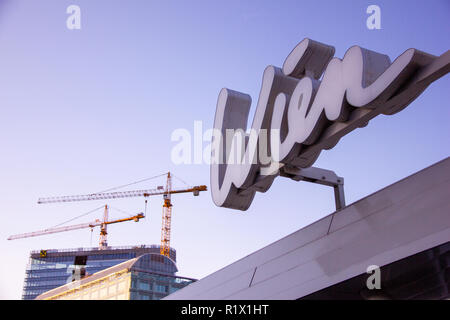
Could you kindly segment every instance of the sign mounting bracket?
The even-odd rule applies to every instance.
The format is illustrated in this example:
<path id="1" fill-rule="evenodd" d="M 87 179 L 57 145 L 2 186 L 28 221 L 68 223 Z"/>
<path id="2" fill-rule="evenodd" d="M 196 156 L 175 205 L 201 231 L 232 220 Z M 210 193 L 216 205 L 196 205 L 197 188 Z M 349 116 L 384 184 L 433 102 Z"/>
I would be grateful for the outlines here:
<path id="1" fill-rule="evenodd" d="M 296 181 L 304 181 L 333 187 L 334 191 L 336 210 L 337 212 L 345 207 L 344 184 L 344 179 L 336 175 L 337 174 L 333 171 L 315 167 L 304 168 L 300 168 L 291 166 L 284 165 L 280 171 L 280 176 L 289 178 Z"/>

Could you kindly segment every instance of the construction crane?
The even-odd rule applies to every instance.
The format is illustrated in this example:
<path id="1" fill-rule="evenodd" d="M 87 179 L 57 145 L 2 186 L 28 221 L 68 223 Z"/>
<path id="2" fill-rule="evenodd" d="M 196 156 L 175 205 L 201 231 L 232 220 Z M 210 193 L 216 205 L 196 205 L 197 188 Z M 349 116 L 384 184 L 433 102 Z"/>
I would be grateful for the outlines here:
<path id="1" fill-rule="evenodd" d="M 9 240 L 13 240 L 18 239 L 38 236 L 81 229 L 86 228 L 92 228 L 100 226 L 100 230 L 99 249 L 106 249 L 108 245 L 107 244 L 107 225 L 112 224 L 128 221 L 133 221 L 137 222 L 141 219 L 145 217 L 144 213 L 139 213 L 133 216 L 125 218 L 109 221 L 108 216 L 109 209 L 108 205 L 105 205 L 104 210 L 103 222 L 97 219 L 93 222 L 61 227 L 50 228 L 38 231 L 21 234 L 13 235 L 7 238 Z"/>
<path id="2" fill-rule="evenodd" d="M 198 196 L 201 191 L 207 191 L 206 185 L 195 186 L 182 189 L 172 189 L 172 177 L 170 171 L 167 174 L 166 186 L 165 188 L 161 186 L 153 189 L 140 190 L 116 192 L 105 192 L 82 195 L 66 196 L 42 198 L 37 199 L 39 204 L 47 203 L 68 202 L 108 199 L 135 197 L 139 197 L 141 196 L 146 197 L 159 195 L 163 195 L 163 207 L 161 233 L 161 244 L 160 253 L 168 257 L 170 252 L 170 245 L 171 223 L 172 209 L 171 194 L 186 193 L 192 192 L 194 196 Z"/>

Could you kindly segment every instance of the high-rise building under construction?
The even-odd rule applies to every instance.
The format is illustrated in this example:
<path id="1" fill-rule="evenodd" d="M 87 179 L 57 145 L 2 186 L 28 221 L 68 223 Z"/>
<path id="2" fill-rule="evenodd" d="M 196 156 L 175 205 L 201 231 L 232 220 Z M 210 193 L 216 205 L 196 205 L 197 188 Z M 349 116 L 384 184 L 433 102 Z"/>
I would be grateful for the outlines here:
<path id="1" fill-rule="evenodd" d="M 194 279 L 176 276 L 175 274 L 178 270 L 174 261 L 165 255 L 157 253 L 149 253 L 126 261 L 111 267 L 74 281 L 46 292 L 36 297 L 36 300 L 158 300 L 167 296 L 187 286 L 192 283 Z"/>
<path id="2" fill-rule="evenodd" d="M 26 300 L 30 300 L 45 292 L 81 278 L 87 275 L 91 275 L 105 269 L 142 255 L 151 253 L 160 254 L 160 245 L 142 245 L 140 246 L 118 247 L 109 247 L 102 249 L 92 248 L 59 249 L 49 250 L 31 251 L 29 261 L 26 270 L 22 299 Z M 176 251 L 171 247 L 169 257 L 175 264 L 176 261 Z"/>

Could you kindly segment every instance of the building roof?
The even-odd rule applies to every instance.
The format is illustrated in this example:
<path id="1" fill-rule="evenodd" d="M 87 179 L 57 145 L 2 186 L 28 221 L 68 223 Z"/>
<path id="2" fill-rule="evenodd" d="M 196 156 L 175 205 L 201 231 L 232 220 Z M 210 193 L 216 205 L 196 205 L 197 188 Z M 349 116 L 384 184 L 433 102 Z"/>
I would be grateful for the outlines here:
<path id="1" fill-rule="evenodd" d="M 93 247 L 91 248 L 78 248 L 50 249 L 46 249 L 47 257 L 60 257 L 64 256 L 85 255 L 96 255 L 115 254 L 120 253 L 135 252 L 137 256 L 142 255 L 148 253 L 159 253 L 161 245 L 139 245 L 137 246 L 110 246 L 106 248 Z M 30 252 L 30 257 L 36 259 L 41 259 L 40 250 L 34 250 Z M 170 257 L 176 262 L 176 251 L 174 248 L 170 248 Z"/>
<path id="2" fill-rule="evenodd" d="M 297 299 L 344 281 L 367 272 L 367 268 L 372 265 L 383 266 L 448 242 L 450 238 L 450 157 L 376 192 L 293 233 L 249 255 L 166 297 L 168 299 Z"/>

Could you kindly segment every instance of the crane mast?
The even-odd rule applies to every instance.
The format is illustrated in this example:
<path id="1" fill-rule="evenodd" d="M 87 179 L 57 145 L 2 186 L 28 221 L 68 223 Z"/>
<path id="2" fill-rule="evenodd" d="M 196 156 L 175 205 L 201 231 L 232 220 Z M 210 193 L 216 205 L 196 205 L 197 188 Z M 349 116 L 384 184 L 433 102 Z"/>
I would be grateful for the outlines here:
<path id="1" fill-rule="evenodd" d="M 104 211 L 103 222 L 100 226 L 100 232 L 99 247 L 100 249 L 104 249 L 107 248 L 107 223 L 106 223 L 108 220 L 108 205 L 105 205 Z"/>
<path id="2" fill-rule="evenodd" d="M 169 172 L 167 177 L 166 188 L 166 193 L 164 194 L 164 198 L 162 218 L 161 237 L 161 241 L 160 254 L 169 257 L 170 251 L 170 245 L 171 223 L 171 215 L 172 211 L 171 196 L 171 185 L 172 187 L 170 172 Z"/>

